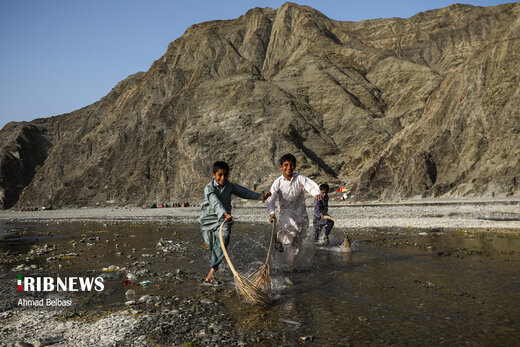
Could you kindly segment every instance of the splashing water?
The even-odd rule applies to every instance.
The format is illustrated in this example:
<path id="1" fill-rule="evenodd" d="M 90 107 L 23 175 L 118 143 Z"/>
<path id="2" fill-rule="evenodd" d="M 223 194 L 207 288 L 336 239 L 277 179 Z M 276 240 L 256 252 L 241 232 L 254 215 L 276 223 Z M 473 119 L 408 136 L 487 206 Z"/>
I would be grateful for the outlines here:
<path id="1" fill-rule="evenodd" d="M 320 238 L 316 244 L 316 249 L 323 250 L 331 252 L 344 253 L 350 253 L 358 250 L 358 244 L 354 241 L 351 242 L 350 247 L 345 244 L 344 237 L 337 237 L 331 234 L 329 236 L 329 242 L 328 246 L 324 241 Z"/>
<path id="2" fill-rule="evenodd" d="M 307 236 L 302 239 L 300 247 L 295 247 L 291 245 L 283 245 L 284 250 L 283 253 L 278 252 L 274 252 L 273 257 L 272 266 L 274 273 L 283 272 L 304 271 L 309 269 L 312 267 L 315 251 L 315 247 L 313 239 Z"/>

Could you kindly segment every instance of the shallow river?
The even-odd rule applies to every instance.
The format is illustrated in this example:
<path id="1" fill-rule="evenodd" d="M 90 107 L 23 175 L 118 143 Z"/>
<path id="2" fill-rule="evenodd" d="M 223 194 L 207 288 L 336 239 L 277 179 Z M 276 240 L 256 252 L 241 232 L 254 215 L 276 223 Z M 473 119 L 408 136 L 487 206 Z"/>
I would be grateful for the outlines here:
<path id="1" fill-rule="evenodd" d="M 197 224 L 78 223 L 66 223 L 3 225 L 4 229 L 14 229 L 15 235 L 0 241 L 2 260 L 0 269 L 3 275 L 11 274 L 15 284 L 17 274 L 49 274 L 85 276 L 104 274 L 106 287 L 102 293 L 70 294 L 76 309 L 97 310 L 105 308 L 124 307 L 126 290 L 134 289 L 137 297 L 147 294 L 167 297 L 176 296 L 199 298 L 207 297 L 224 303 L 238 330 L 254 331 L 265 336 L 274 335 L 281 341 L 298 341 L 319 345 L 462 345 L 520 345 L 520 236 L 516 233 L 473 232 L 465 230 L 366 229 L 349 231 L 355 250 L 350 254 L 338 252 L 343 233 L 333 230 L 332 246 L 307 241 L 294 270 L 284 268 L 284 253 L 276 253 L 273 259 L 273 280 L 274 302 L 268 308 L 241 305 L 233 290 L 233 276 L 227 267 L 218 272 L 226 284 L 209 292 L 200 282 L 209 269 L 209 252 L 205 251 Z M 270 231 L 268 224 L 246 224 L 236 223 L 233 227 L 229 252 L 235 266 L 242 274 L 259 266 L 265 259 Z M 132 285 L 123 283 L 129 272 L 136 275 Z M 126 269 L 122 271 L 101 271 L 112 265 Z M 20 264 L 38 268 L 11 271 Z M 14 306 L 4 302 L 2 311 Z M 150 284 L 138 285 L 149 280 Z"/>

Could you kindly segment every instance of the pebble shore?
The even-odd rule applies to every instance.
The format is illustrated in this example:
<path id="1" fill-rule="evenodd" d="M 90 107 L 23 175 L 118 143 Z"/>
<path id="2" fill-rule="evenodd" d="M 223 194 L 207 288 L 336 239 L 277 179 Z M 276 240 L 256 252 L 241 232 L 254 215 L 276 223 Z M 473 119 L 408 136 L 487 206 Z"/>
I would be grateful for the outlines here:
<path id="1" fill-rule="evenodd" d="M 504 229 L 520 229 L 520 199 L 511 199 L 497 200 L 429 200 L 409 201 L 397 203 L 358 203 L 346 204 L 330 203 L 329 212 L 338 222 L 341 226 L 351 228 L 390 227 L 433 228 Z M 148 209 L 133 207 L 106 207 L 96 208 L 63 209 L 25 212 L 13 210 L 0 211 L 0 222 L 10 223 L 25 222 L 93 221 L 121 221 L 186 223 L 195 222 L 200 212 L 200 207 L 176 208 L 162 208 Z M 233 215 L 237 222 L 252 223 L 262 223 L 268 220 L 265 204 L 261 202 L 249 203 L 234 203 Z M 312 201 L 308 201 L 308 215 L 312 216 Z"/>
<path id="2" fill-rule="evenodd" d="M 0 306 L 0 345 L 15 346 L 140 346 L 196 344 L 202 346 L 253 345 L 281 345 L 288 342 L 283 334 L 275 333 L 266 334 L 252 330 L 245 332 L 236 330 L 223 302 L 219 298 L 232 295 L 232 287 L 208 287 L 202 289 L 193 298 L 148 296 L 127 303 L 122 307 L 115 307 L 113 311 L 93 312 L 79 312 L 67 310 L 41 310 L 34 308 L 20 308 Z M 520 232 L 520 199 L 492 200 L 414 201 L 391 204 L 374 203 L 370 204 L 331 204 L 329 211 L 341 227 L 351 228 L 412 228 L 420 232 L 421 228 L 440 228 L 481 230 L 496 232 Z M 194 223 L 199 214 L 200 207 L 147 209 L 131 207 L 63 209 L 25 212 L 12 210 L 0 211 L 0 225 L 8 226 L 23 223 L 47 223 L 84 221 L 109 222 Z M 267 223 L 267 214 L 264 203 L 243 204 L 237 202 L 233 210 L 233 215 L 237 223 Z M 12 295 L 12 276 L 3 273 L 0 277 L 0 294 L 4 300 Z M 308 212 L 311 217 L 312 209 L 309 201 Z"/>

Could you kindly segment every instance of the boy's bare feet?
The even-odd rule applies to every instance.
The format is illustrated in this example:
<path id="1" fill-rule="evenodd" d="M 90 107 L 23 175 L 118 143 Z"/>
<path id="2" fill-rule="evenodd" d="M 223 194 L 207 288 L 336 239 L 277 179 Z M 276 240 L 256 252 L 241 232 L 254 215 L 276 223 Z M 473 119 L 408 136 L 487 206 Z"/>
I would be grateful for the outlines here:
<path id="1" fill-rule="evenodd" d="M 207 282 L 211 282 L 211 279 L 215 280 L 213 276 L 213 275 L 215 271 L 213 268 L 211 268 L 205 280 Z"/>
<path id="2" fill-rule="evenodd" d="M 214 285 L 218 285 L 219 283 L 219 281 L 213 277 L 209 277 L 211 278 L 205 280 L 206 283 Z"/>
<path id="3" fill-rule="evenodd" d="M 329 244 L 329 240 L 328 236 L 324 234 L 323 237 L 325 244 L 329 245 L 327 244 Z"/>
<path id="4" fill-rule="evenodd" d="M 214 275 L 215 271 L 212 267 L 203 283 L 205 285 L 209 285 L 216 286 L 221 285 L 221 282 L 216 279 L 213 275 Z"/>

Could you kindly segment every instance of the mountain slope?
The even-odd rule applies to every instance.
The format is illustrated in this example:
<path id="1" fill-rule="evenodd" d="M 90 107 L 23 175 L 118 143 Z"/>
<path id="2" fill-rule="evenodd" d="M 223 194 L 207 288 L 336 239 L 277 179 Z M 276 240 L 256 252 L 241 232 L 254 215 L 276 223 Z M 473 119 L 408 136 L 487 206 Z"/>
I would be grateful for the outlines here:
<path id="1" fill-rule="evenodd" d="M 255 8 L 235 20 L 207 22 L 191 26 L 185 34 L 170 44 L 165 54 L 144 73 L 135 74 L 120 83 L 99 102 L 69 114 L 25 123 L 10 123 L 0 131 L 0 207 L 51 204 L 57 206 L 103 205 L 110 201 L 120 205 L 177 200 L 200 201 L 214 161 L 222 159 L 231 163 L 233 180 L 251 188 L 266 189 L 278 174 L 277 157 L 291 151 L 298 157 L 298 170 L 320 182 L 358 182 L 356 198 L 392 200 L 417 196 L 470 196 L 518 194 L 520 107 L 519 74 L 520 5 L 516 3 L 487 8 L 458 5 L 422 13 L 407 19 L 395 18 L 364 21 L 356 23 L 335 21 L 309 7 L 287 3 L 277 10 Z"/>

